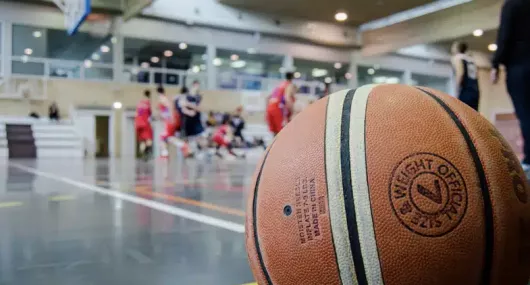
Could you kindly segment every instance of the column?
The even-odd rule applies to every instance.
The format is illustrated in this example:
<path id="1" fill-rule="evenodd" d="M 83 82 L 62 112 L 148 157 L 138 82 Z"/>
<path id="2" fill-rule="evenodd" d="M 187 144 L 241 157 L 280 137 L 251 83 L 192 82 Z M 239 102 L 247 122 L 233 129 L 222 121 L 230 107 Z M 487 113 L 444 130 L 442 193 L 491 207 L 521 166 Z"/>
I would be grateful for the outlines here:
<path id="1" fill-rule="evenodd" d="M 113 61 L 113 69 L 114 81 L 122 82 L 124 79 L 124 38 L 121 33 L 122 19 L 121 17 L 115 19 L 115 26 L 112 33 L 114 37 L 111 39 L 112 43 Z"/>
<path id="2" fill-rule="evenodd" d="M 213 62 L 217 55 L 216 54 L 216 48 L 217 47 L 212 44 L 208 44 L 206 53 L 207 57 L 206 56 L 207 76 L 207 86 L 209 90 L 212 90 L 217 89 L 217 76 L 218 72 L 217 70 L 217 66 L 214 65 Z"/>
<path id="3" fill-rule="evenodd" d="M 1 27 L 2 31 L 2 38 L 0 39 L 1 43 L 1 55 L 2 59 L 1 61 L 3 74 L 6 78 L 11 76 L 11 66 L 12 44 L 12 24 L 9 22 L 3 22 Z"/>
<path id="4" fill-rule="evenodd" d="M 406 69 L 405 71 L 404 69 L 403 79 L 403 83 L 407 85 L 412 85 L 412 72 L 410 70 Z"/>
<path id="5" fill-rule="evenodd" d="M 348 87 L 351 88 L 357 88 L 358 86 L 358 64 L 357 66 L 359 55 L 360 57 L 360 51 L 352 51 L 350 55 L 349 69 L 348 72 L 351 76 L 348 80 Z"/>
<path id="6" fill-rule="evenodd" d="M 289 55 L 285 55 L 283 59 L 282 66 L 284 68 L 285 72 L 291 72 L 295 71 L 294 60 L 294 58 L 293 57 Z"/>

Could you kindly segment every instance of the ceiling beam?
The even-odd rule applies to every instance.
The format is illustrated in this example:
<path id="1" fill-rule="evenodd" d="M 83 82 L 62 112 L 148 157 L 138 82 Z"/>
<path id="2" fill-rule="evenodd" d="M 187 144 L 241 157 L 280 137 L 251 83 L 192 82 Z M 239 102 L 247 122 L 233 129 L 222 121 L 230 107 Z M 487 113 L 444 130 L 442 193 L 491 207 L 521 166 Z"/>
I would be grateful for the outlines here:
<path id="1" fill-rule="evenodd" d="M 497 28 L 499 21 L 499 16 L 503 1 L 489 0 L 480 0 L 443 10 L 436 13 L 402 22 L 382 28 L 368 31 L 362 33 L 362 54 L 366 56 L 371 56 L 395 51 L 401 48 L 415 45 L 432 43 L 454 39 L 470 34 L 476 29 L 490 30 Z"/>

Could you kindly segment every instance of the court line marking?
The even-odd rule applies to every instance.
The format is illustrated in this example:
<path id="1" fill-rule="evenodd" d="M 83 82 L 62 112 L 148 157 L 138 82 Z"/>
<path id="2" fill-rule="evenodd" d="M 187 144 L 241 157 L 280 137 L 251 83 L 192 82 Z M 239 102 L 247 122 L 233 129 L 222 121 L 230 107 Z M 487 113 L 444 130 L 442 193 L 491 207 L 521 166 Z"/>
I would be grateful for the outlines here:
<path id="1" fill-rule="evenodd" d="M 0 208 L 8 208 L 22 206 L 23 204 L 22 202 L 14 201 L 10 202 L 4 202 L 0 203 Z"/>
<path id="2" fill-rule="evenodd" d="M 49 198 L 49 201 L 59 202 L 62 201 L 69 201 L 74 200 L 77 198 L 71 195 L 59 195 L 57 196 L 53 196 Z"/>
<path id="3" fill-rule="evenodd" d="M 219 212 L 226 214 L 238 216 L 245 217 L 245 212 L 243 211 L 227 207 L 216 205 L 211 203 L 203 202 L 195 200 L 182 197 L 177 195 L 173 195 L 159 192 L 147 191 L 151 187 L 145 186 L 137 186 L 135 189 L 136 192 L 147 195 L 155 197 L 164 199 L 170 201 L 199 207 Z"/>
<path id="4" fill-rule="evenodd" d="M 100 187 L 53 174 L 40 171 L 39 170 L 15 163 L 9 161 L 9 165 L 24 171 L 43 177 L 75 186 L 81 189 L 84 189 L 121 200 L 148 207 L 152 209 L 156 210 L 205 224 L 239 233 L 244 233 L 245 231 L 244 225 L 229 221 L 197 213 L 173 206 L 147 199 L 134 196 L 113 190 Z"/>

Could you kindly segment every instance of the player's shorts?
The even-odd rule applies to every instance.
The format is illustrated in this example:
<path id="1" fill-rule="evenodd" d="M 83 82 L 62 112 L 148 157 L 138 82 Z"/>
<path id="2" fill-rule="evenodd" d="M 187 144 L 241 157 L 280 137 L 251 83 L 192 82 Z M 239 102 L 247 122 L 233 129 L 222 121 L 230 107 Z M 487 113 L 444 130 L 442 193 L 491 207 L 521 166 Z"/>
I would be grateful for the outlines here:
<path id="1" fill-rule="evenodd" d="M 223 147 L 227 147 L 228 146 L 230 142 L 226 137 L 218 135 L 217 135 L 213 137 L 213 142 L 214 142 L 218 145 Z"/>
<path id="2" fill-rule="evenodd" d="M 170 121 L 165 121 L 164 124 L 165 125 L 164 130 L 162 133 L 161 138 L 163 141 L 167 141 L 169 137 L 175 136 L 176 130 L 177 125 Z"/>
<path id="3" fill-rule="evenodd" d="M 152 140 L 153 138 L 153 131 L 151 126 L 149 122 L 148 121 L 144 122 L 140 121 L 137 121 L 135 126 L 136 130 L 137 137 L 139 141 L 143 141 Z"/>
<path id="4" fill-rule="evenodd" d="M 282 129 L 284 125 L 284 113 L 282 109 L 277 103 L 273 103 L 268 105 L 266 113 L 266 119 L 269 126 L 270 131 L 274 133 L 275 134 L 279 133 Z"/>

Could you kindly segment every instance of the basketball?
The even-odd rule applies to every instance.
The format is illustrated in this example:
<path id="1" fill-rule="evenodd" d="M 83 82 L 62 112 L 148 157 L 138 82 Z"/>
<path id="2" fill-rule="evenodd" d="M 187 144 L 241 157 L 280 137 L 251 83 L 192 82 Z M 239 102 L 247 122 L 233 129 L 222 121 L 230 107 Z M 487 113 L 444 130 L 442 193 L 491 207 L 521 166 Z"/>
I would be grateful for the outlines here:
<path id="1" fill-rule="evenodd" d="M 248 200 L 246 223 L 246 246 L 252 271 L 259 284 L 333 284 L 440 285 L 455 284 L 524 285 L 529 281 L 530 223 L 530 203 L 528 186 L 522 169 L 510 146 L 488 120 L 455 98 L 432 89 L 394 84 L 364 86 L 355 90 L 344 90 L 317 101 L 297 116 L 277 135 L 258 165 Z"/>

